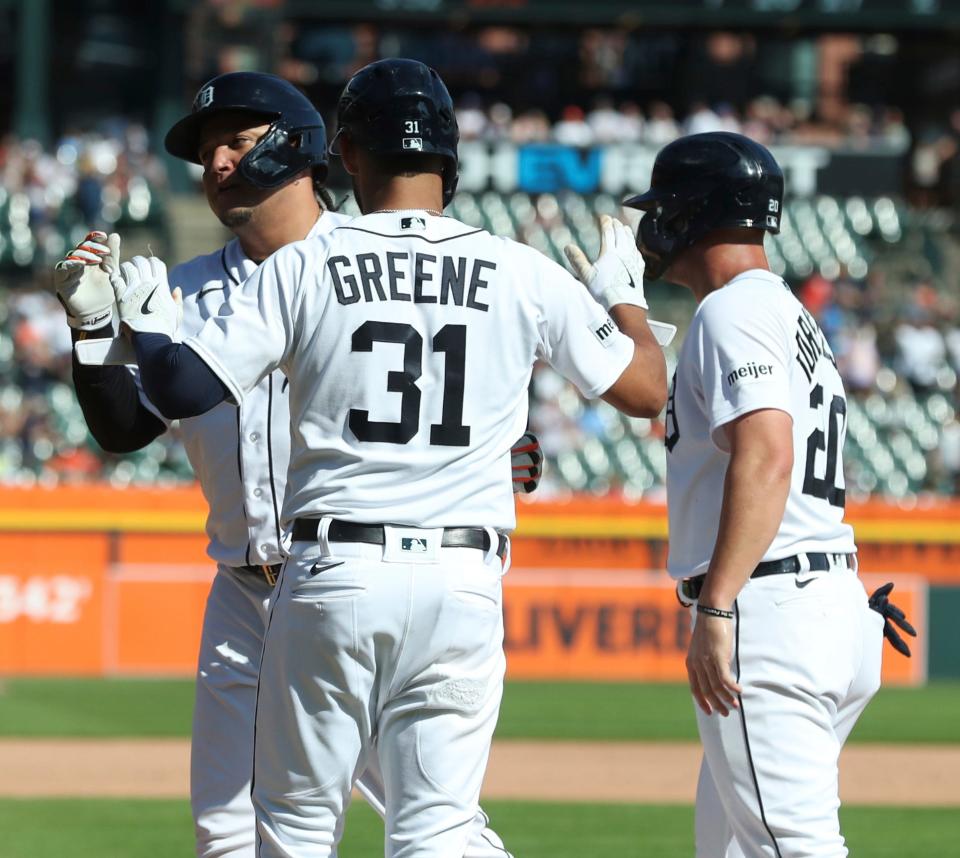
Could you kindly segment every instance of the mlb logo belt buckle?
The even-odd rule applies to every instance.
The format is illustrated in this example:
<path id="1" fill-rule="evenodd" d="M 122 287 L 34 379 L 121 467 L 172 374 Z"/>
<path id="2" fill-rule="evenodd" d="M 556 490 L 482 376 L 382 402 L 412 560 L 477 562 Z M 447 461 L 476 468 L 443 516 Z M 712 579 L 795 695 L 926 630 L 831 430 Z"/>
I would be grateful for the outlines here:
<path id="1" fill-rule="evenodd" d="M 385 562 L 430 563 L 438 561 L 444 532 L 442 528 L 431 529 L 409 528 L 390 525 L 384 525 L 384 545 L 383 558 Z"/>

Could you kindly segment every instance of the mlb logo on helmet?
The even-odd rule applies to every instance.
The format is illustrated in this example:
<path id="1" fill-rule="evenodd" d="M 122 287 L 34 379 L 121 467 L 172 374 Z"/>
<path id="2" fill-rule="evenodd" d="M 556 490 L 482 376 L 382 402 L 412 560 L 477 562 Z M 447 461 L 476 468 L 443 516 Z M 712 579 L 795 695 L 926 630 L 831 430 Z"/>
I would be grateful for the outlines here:
<path id="1" fill-rule="evenodd" d="M 402 148 L 405 150 L 422 150 L 423 146 L 422 142 L 422 138 L 416 137 L 408 137 L 402 139 Z"/>
<path id="2" fill-rule="evenodd" d="M 212 104 L 214 99 L 214 87 L 211 85 L 205 87 L 199 91 L 194 102 L 194 109 L 195 111 L 203 109 Z"/>

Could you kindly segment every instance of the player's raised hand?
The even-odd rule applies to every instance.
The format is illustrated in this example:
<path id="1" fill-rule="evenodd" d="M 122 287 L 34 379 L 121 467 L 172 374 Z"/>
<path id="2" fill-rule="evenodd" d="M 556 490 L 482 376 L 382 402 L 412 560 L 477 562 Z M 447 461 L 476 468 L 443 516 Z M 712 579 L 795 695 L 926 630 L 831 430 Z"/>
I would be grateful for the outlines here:
<path id="1" fill-rule="evenodd" d="M 743 690 L 733 677 L 730 666 L 733 649 L 733 621 L 728 618 L 698 612 L 686 659 L 686 666 L 692 694 L 698 706 L 708 715 L 717 712 L 724 716 L 739 706 L 737 695 Z"/>
<path id="2" fill-rule="evenodd" d="M 599 255 L 595 263 L 591 264 L 580 247 L 572 244 L 566 246 L 565 254 L 578 279 L 586 286 L 596 300 L 608 310 L 614 305 L 624 303 L 648 309 L 643 287 L 644 262 L 636 246 L 633 234 L 622 222 L 607 215 L 601 215 L 600 220 L 601 243 Z"/>
<path id="3" fill-rule="evenodd" d="M 57 298 L 64 307 L 69 325 L 79 330 L 90 331 L 104 327 L 112 320 L 115 295 L 109 277 L 119 265 L 120 237 L 116 232 L 109 235 L 99 231 L 92 231 L 56 265 L 54 271 L 54 282 Z"/>
<path id="4" fill-rule="evenodd" d="M 138 256 L 120 266 L 110 279 L 117 296 L 117 301 L 121 323 L 128 329 L 140 333 L 161 333 L 175 340 L 182 316 L 182 295 L 179 287 L 171 293 L 167 278 L 166 265 L 156 257 L 145 258 Z"/>
<path id="5" fill-rule="evenodd" d="M 543 473 L 543 457 L 538 438 L 531 432 L 527 432 L 518 439 L 511 449 L 512 479 L 514 493 L 530 493 L 536 490 Z"/>

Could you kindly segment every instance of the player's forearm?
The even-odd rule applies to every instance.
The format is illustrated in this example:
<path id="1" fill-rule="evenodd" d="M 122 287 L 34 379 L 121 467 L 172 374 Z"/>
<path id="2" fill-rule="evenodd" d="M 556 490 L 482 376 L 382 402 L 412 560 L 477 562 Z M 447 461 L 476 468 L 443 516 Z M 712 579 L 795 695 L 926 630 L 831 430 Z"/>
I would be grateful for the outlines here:
<path id="1" fill-rule="evenodd" d="M 188 347 L 171 341 L 169 337 L 162 334 L 146 333 L 133 333 L 133 342 L 137 354 L 143 388 L 150 400 L 164 416 L 171 420 L 199 415 L 208 411 L 228 397 L 229 393 L 219 378 L 199 356 Z"/>
<path id="2" fill-rule="evenodd" d="M 81 364 L 73 353 L 72 372 L 76 394 L 88 428 L 101 448 L 110 453 L 126 453 L 141 449 L 165 431 L 164 424 L 143 405 L 133 377 L 127 368 L 122 366 L 97 366 Z M 109 338 L 113 336 L 112 326 L 108 325 L 101 330 L 90 332 L 88 336 Z M 73 330 L 74 343 L 85 336 L 84 332 Z"/>
<path id="3" fill-rule="evenodd" d="M 729 610 L 740 591 L 772 542 L 781 524 L 790 487 L 792 456 L 785 456 L 761 446 L 753 447 L 743 445 L 732 453 L 725 478 L 724 494 L 717 539 L 706 580 L 700 594 L 700 601 L 709 606 Z"/>
<path id="4" fill-rule="evenodd" d="M 634 305 L 620 304 L 611 308 L 610 314 L 622 332 L 634 341 L 634 356 L 627 368 L 614 385 L 602 397 L 623 412 L 636 417 L 655 417 L 662 411 L 667 399 L 666 367 L 663 353 L 648 324 L 646 310 Z"/>

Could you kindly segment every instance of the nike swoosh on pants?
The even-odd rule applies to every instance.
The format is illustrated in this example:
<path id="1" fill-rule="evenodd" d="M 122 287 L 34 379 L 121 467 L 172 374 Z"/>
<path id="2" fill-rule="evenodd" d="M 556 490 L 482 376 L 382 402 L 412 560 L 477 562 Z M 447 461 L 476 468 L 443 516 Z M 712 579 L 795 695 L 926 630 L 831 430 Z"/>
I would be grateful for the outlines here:
<path id="1" fill-rule="evenodd" d="M 344 564 L 344 561 L 339 561 L 337 562 L 331 563 L 323 565 L 315 564 L 310 571 L 309 575 L 312 577 L 319 573 Z"/>

